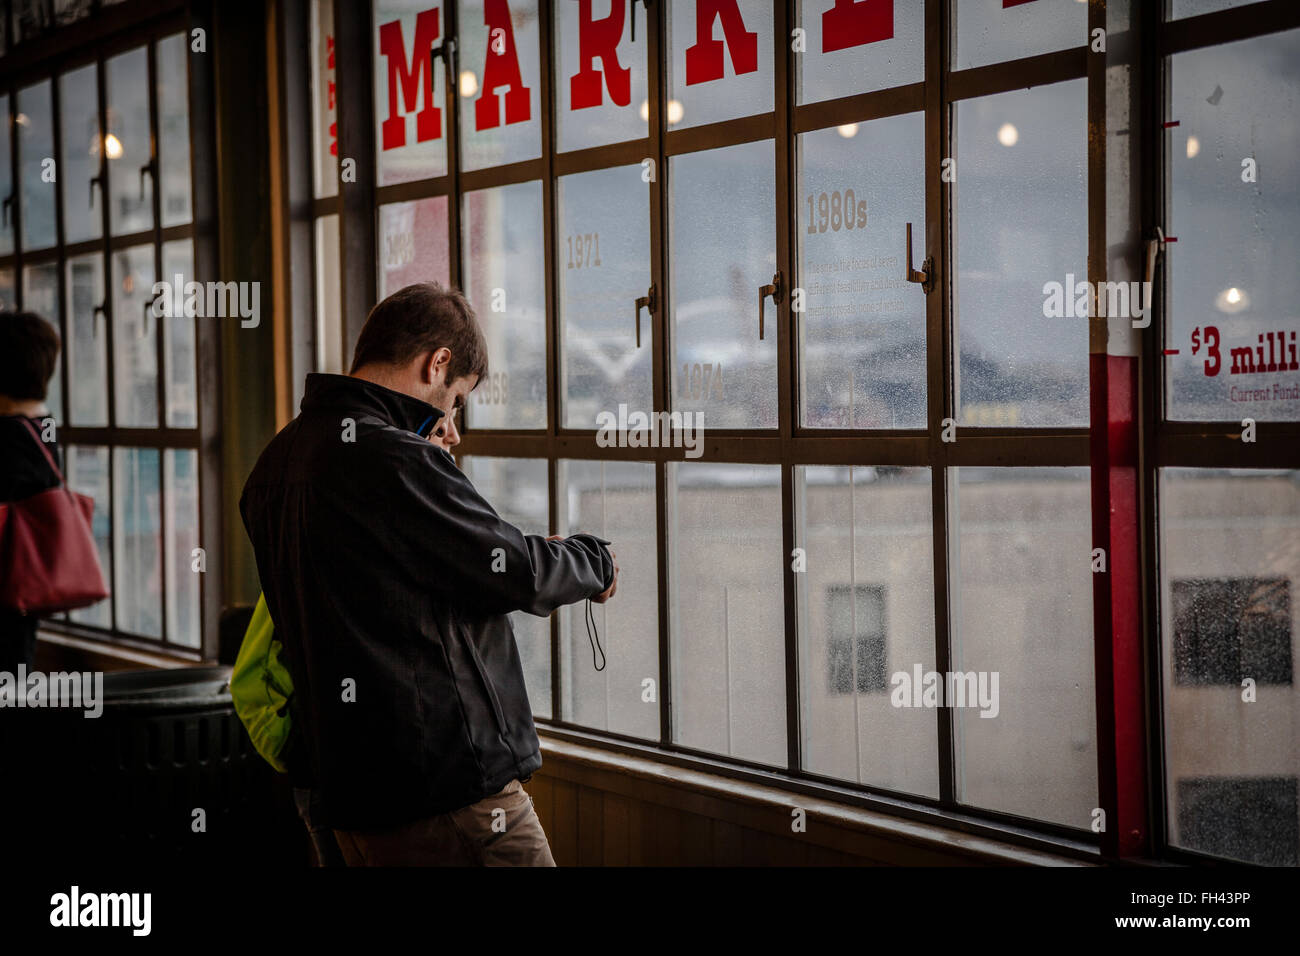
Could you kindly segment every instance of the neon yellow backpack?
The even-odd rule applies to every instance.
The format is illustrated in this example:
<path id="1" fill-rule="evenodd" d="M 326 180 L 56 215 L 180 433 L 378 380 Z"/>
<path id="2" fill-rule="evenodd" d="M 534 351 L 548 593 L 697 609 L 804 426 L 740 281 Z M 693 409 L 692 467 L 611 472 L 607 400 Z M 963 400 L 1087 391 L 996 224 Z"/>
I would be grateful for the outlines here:
<path id="1" fill-rule="evenodd" d="M 259 598 L 243 640 L 230 678 L 230 689 L 235 709 L 258 753 L 279 772 L 288 773 L 282 757 L 288 745 L 292 728 L 289 702 L 293 694 L 292 678 L 280 659 L 282 643 L 274 638 L 274 628 L 263 593 Z"/>

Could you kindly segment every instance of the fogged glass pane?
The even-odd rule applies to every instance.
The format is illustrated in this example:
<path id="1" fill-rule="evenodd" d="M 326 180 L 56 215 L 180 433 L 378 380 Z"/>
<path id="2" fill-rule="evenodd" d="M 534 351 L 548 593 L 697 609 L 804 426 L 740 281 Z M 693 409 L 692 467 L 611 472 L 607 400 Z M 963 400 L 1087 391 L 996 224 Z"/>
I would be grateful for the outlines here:
<path id="1" fill-rule="evenodd" d="M 649 310 L 641 309 L 641 340 L 638 348 L 634 318 L 636 298 L 646 296 L 650 284 L 649 199 L 640 164 L 567 176 L 557 180 L 559 297 L 561 333 L 561 369 L 565 427 L 594 428 L 601 410 L 617 414 L 620 402 L 632 410 L 652 411 L 651 355 L 653 344 Z"/>
<path id="2" fill-rule="evenodd" d="M 1088 43 L 1087 0 L 961 0 L 954 4 L 956 19 L 956 36 L 953 69 L 982 66 L 1082 46 Z"/>
<path id="3" fill-rule="evenodd" d="M 436 281 L 446 287 L 450 284 L 449 251 L 448 200 L 446 195 L 409 202 L 388 204 L 380 207 L 379 214 L 380 259 L 378 277 L 380 299 L 414 282 Z"/>
<path id="4" fill-rule="evenodd" d="M 201 547 L 199 533 L 198 455 L 195 451 L 168 449 L 164 451 L 164 476 L 167 505 L 164 517 L 167 558 L 167 638 L 169 642 L 192 648 L 200 647 L 200 599 L 201 573 L 194 570 L 196 558 L 193 551 Z"/>
<path id="5" fill-rule="evenodd" d="M 1300 102 L 1300 30 L 1180 53 L 1170 58 L 1171 114 L 1181 124 L 1169 131 L 1169 218 L 1165 231 L 1179 241 L 1166 247 L 1164 264 L 1169 296 L 1167 346 L 1179 353 L 1167 357 L 1169 418 L 1188 420 L 1300 420 L 1300 309 L 1300 278 L 1294 265 L 1300 257 L 1300 198 L 1294 186 L 1300 142 L 1295 116 Z"/>
<path id="6" fill-rule="evenodd" d="M 62 156 L 58 171 L 63 193 L 64 242 L 71 243 L 97 238 L 102 234 L 102 184 L 91 185 L 91 179 L 99 174 L 101 163 L 101 137 L 98 112 L 98 88 L 95 65 L 91 64 L 60 76 L 61 142 Z"/>
<path id="7" fill-rule="evenodd" d="M 69 488 L 78 493 L 92 497 L 95 503 L 92 529 L 105 582 L 112 582 L 111 525 L 109 467 L 109 449 L 102 447 L 68 446 L 66 462 L 66 478 Z M 112 601 L 111 597 L 87 608 L 70 611 L 70 619 L 74 622 L 108 628 L 112 626 Z"/>
<path id="8" fill-rule="evenodd" d="M 331 214 L 316 219 L 315 271 L 316 275 L 316 371 L 342 374 L 345 370 L 343 366 L 343 337 L 340 304 L 340 259 L 338 215 Z"/>
<path id="9" fill-rule="evenodd" d="M 161 638 L 161 569 L 160 463 L 158 449 L 114 448 L 113 453 L 114 590 L 117 629 L 148 637 Z"/>
<path id="10" fill-rule="evenodd" d="M 313 0 L 311 7 L 312 132 L 314 195 L 320 197 L 337 195 L 338 177 L 337 115 L 333 0 Z"/>
<path id="11" fill-rule="evenodd" d="M 107 331 L 104 313 L 98 310 L 104 303 L 103 257 L 99 252 L 69 259 L 67 266 L 67 338 L 64 344 L 64 360 L 69 362 L 70 424 L 85 426 L 104 426 L 108 424 L 107 347 Z"/>
<path id="12" fill-rule="evenodd" d="M 156 47 L 156 64 L 158 127 L 158 153 L 161 197 L 161 219 L 163 227 L 190 222 L 191 216 L 188 56 L 188 47 L 184 33 L 158 40 Z"/>
<path id="13" fill-rule="evenodd" d="M 777 418 L 776 342 L 779 312 L 768 297 L 764 302 L 765 320 L 764 339 L 758 339 L 759 287 L 771 283 L 776 267 L 774 228 L 774 162 L 771 142 L 758 142 L 671 157 L 670 222 L 671 310 L 675 348 L 672 378 L 672 409 L 705 413 L 708 427 L 776 427 Z"/>
<path id="14" fill-rule="evenodd" d="M 899 686 L 916 673 L 933 671 L 935 646 L 930 471 L 924 468 L 846 467 L 796 467 L 797 544 L 806 554 L 806 571 L 797 575 L 804 768 L 819 774 L 903 792 L 939 796 L 936 710 L 898 705 Z"/>
<path id="15" fill-rule="evenodd" d="M 539 460 L 468 456 L 461 461 L 464 471 L 479 492 L 504 520 L 514 525 L 526 534 L 546 535 L 549 524 L 547 463 Z M 552 714 L 550 619 L 516 611 L 509 615 L 524 674 L 526 687 L 533 714 L 549 718 Z"/>
<path id="16" fill-rule="evenodd" d="M 673 737 L 680 745 L 784 767 L 787 759 L 783 581 L 784 556 L 781 535 L 780 466 L 686 462 L 669 464 L 670 550 Z"/>
<path id="17" fill-rule="evenodd" d="M 1171 845 L 1261 865 L 1300 865 L 1300 807 L 1297 784 L 1300 774 L 1300 736 L 1296 723 L 1296 636 L 1300 619 L 1300 471 L 1236 471 L 1162 469 L 1159 488 L 1162 648 L 1168 836 Z"/>
<path id="18" fill-rule="evenodd" d="M 801 0 L 798 5 L 799 26 L 805 31 L 806 52 L 794 57 L 799 103 L 808 103 L 924 81 L 923 40 L 924 36 L 923 5 L 912 0 L 868 0 L 852 3 L 834 3 L 829 0 Z"/>
<path id="19" fill-rule="evenodd" d="M 1246 5 L 1258 0 L 1172 0 L 1169 11 L 1169 19 L 1176 19 L 1210 13 Z"/>
<path id="20" fill-rule="evenodd" d="M 644 5 L 618 0 L 555 0 L 557 65 L 557 102 L 558 150 L 565 151 L 646 137 L 649 113 L 646 72 L 648 37 Z"/>
<path id="21" fill-rule="evenodd" d="M 379 169 L 378 186 L 442 176 L 447 172 L 445 125 L 450 119 L 445 115 L 446 78 L 442 59 L 431 59 L 431 47 L 446 40 L 446 16 L 442 0 L 376 0 L 374 7 L 374 72 L 376 143 Z"/>
<path id="22" fill-rule="evenodd" d="M 799 188 L 796 226 L 799 254 L 799 283 L 804 292 L 804 312 L 795 318 L 801 322 L 801 421 L 813 427 L 924 428 L 926 418 L 926 299 L 919 285 L 906 282 L 906 223 L 913 223 L 917 254 L 924 259 L 925 213 L 923 170 L 924 130 L 921 113 L 816 131 L 799 137 Z"/>
<path id="23" fill-rule="evenodd" d="M 539 26 L 537 0 L 514 0 L 508 4 L 497 0 L 462 0 L 458 3 L 459 63 L 458 93 L 461 98 L 460 120 L 463 169 L 476 169 L 535 158 L 541 153 Z"/>
<path id="24" fill-rule="evenodd" d="M 963 425 L 1014 426 L 1085 426 L 1088 420 L 1088 316 L 1074 312 L 1075 298 L 1064 289 L 1087 280 L 1086 159 L 1087 155 L 1086 80 L 1079 80 L 963 101 L 956 104 L 957 166 L 954 229 L 956 327 L 959 344 L 958 421 Z M 1061 290 L 1054 309 L 1049 283 Z"/>
<path id="25" fill-rule="evenodd" d="M 651 739 L 659 739 L 658 593 L 655 476 L 653 464 L 637 462 L 560 461 L 559 531 L 566 535 L 584 531 L 609 540 L 620 569 L 617 594 L 607 603 L 590 605 L 595 629 L 589 636 L 585 602 L 560 609 L 560 656 L 564 719 L 588 727 Z M 604 670 L 596 671 L 601 650 L 605 654 Z"/>
<path id="26" fill-rule="evenodd" d="M 153 246 L 143 245 L 112 252 L 114 381 L 116 424 L 120 426 L 156 426 L 158 422 L 156 323 L 162 320 L 154 318 L 148 306 L 153 297 L 154 271 Z"/>
<path id="27" fill-rule="evenodd" d="M 197 426 L 197 355 L 195 317 L 185 314 L 185 309 L 173 310 L 174 315 L 158 319 L 163 328 L 166 369 L 166 424 L 170 427 L 191 428 Z M 179 280 L 181 287 L 194 280 L 193 249 L 192 239 L 163 243 L 163 278 L 175 289 Z M 242 324 L 245 307 L 254 305 L 246 297 L 236 302 L 228 294 L 221 299 L 220 308 L 227 313 L 224 317 L 209 317 L 207 321 L 238 323 Z M 237 304 L 239 308 L 237 315 L 232 307 Z"/>
<path id="28" fill-rule="evenodd" d="M 463 270 L 466 292 L 486 336 L 489 352 L 489 373 L 470 397 L 470 421 L 475 428 L 544 428 L 547 420 L 544 278 L 541 187 L 534 181 L 465 193 L 463 229 Z"/>
<path id="29" fill-rule="evenodd" d="M 666 121 L 670 130 L 768 112 L 773 109 L 773 21 L 772 0 L 735 0 L 734 4 L 716 0 L 670 3 L 667 8 L 671 52 L 667 78 L 668 100 Z"/>
<path id="30" fill-rule="evenodd" d="M 56 241 L 55 209 L 57 168 L 55 161 L 51 84 L 47 81 L 18 91 L 16 105 L 16 125 L 18 140 L 21 216 L 24 248 L 28 250 L 53 246 Z"/>
<path id="31" fill-rule="evenodd" d="M 956 495 L 955 627 L 952 658 L 954 679 L 941 681 L 945 698 L 955 703 L 957 797 L 964 803 L 1086 830 L 1098 801 L 1092 609 L 1090 486 L 1088 468 L 962 468 L 953 470 Z M 924 701 L 924 689 L 913 686 L 914 700 Z"/>
<path id="32" fill-rule="evenodd" d="M 153 176 L 141 175 L 141 168 L 151 162 L 151 145 L 147 51 L 143 46 L 106 60 L 108 116 L 105 146 L 109 161 L 110 203 L 110 228 L 114 236 L 152 228 L 152 204 Z"/>
<path id="33" fill-rule="evenodd" d="M 15 203 L 5 201 L 13 197 L 12 155 L 10 134 L 11 120 L 9 110 L 9 96 L 3 93 L 0 97 L 0 202 L 6 203 L 0 217 L 0 255 L 11 254 L 14 248 L 14 227 L 17 219 Z"/>
<path id="34" fill-rule="evenodd" d="M 59 327 L 58 266 L 56 262 L 42 265 L 25 267 L 23 271 L 23 307 L 25 311 L 36 313 L 49 322 L 60 336 Z M 58 421 L 63 422 L 62 379 L 63 348 L 60 348 L 48 387 L 46 403 L 52 416 Z"/>

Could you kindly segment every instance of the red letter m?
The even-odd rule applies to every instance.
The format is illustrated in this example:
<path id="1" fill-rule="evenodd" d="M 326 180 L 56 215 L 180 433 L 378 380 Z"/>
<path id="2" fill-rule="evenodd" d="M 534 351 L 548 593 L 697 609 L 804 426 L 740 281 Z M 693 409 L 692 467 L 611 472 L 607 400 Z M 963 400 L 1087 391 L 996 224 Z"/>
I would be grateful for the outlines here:
<path id="1" fill-rule="evenodd" d="M 388 117 L 381 125 L 383 151 L 406 145 L 406 115 L 416 110 L 422 96 L 424 105 L 417 114 L 416 135 L 417 143 L 441 137 L 441 110 L 434 104 L 431 53 L 432 43 L 439 38 L 439 10 L 435 8 L 417 14 L 413 55 L 408 63 L 400 20 L 381 25 L 379 32 L 380 53 L 388 62 Z M 399 82 L 402 100 L 400 109 L 398 101 Z"/>

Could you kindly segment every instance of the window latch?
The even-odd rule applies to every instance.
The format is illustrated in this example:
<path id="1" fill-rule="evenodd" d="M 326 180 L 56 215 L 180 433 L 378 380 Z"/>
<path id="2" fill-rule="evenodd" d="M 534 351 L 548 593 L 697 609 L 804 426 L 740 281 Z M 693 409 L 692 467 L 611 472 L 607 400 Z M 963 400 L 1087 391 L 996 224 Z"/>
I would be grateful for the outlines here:
<path id="1" fill-rule="evenodd" d="M 641 348 L 641 331 L 640 318 L 642 306 L 647 309 L 647 314 L 651 316 L 656 312 L 656 286 L 650 285 L 646 296 L 638 297 L 635 301 L 635 331 L 637 348 Z"/>
<path id="2" fill-rule="evenodd" d="M 95 190 L 96 186 L 100 188 L 102 193 L 104 177 L 103 171 L 89 179 L 89 188 L 88 207 L 94 209 Z"/>
<path id="3" fill-rule="evenodd" d="M 909 221 L 906 225 L 906 277 L 907 281 L 920 284 L 924 293 L 927 294 L 933 290 L 935 282 L 934 275 L 934 260 L 932 256 L 927 256 L 922 264 L 922 268 L 919 272 L 913 268 L 912 239 L 912 225 Z"/>
<path id="4" fill-rule="evenodd" d="M 139 199 L 142 203 L 145 199 L 145 177 L 147 173 L 152 178 L 156 178 L 154 167 L 154 160 L 152 159 L 140 167 L 139 174 L 140 193 Z"/>
<path id="5" fill-rule="evenodd" d="M 105 317 L 106 313 L 105 303 L 101 303 L 93 306 L 92 315 L 92 337 L 97 338 L 99 333 L 100 321 Z"/>
<path id="6" fill-rule="evenodd" d="M 773 277 L 772 283 L 760 286 L 758 304 L 758 323 L 760 340 L 764 339 L 764 313 L 763 309 L 764 299 L 770 295 L 775 306 L 780 304 L 783 298 L 781 272 L 776 272 Z"/>
<path id="7" fill-rule="evenodd" d="M 14 201 L 14 193 L 11 192 L 3 201 L 2 206 L 3 214 L 3 228 L 9 228 L 9 210 Z"/>
<path id="8" fill-rule="evenodd" d="M 628 5 L 628 10 L 631 20 L 630 28 L 631 32 L 631 42 L 635 42 L 635 7 L 638 0 L 629 0 Z M 647 17 L 649 12 L 650 0 L 641 0 L 646 9 Z"/>

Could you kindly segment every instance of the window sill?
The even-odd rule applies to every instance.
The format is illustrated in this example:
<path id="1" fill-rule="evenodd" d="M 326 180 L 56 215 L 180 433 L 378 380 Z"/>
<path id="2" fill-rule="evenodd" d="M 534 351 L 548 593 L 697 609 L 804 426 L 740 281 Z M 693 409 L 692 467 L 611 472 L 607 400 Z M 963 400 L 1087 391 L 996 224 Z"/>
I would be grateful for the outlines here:
<path id="1" fill-rule="evenodd" d="M 915 865 L 1093 866 L 1103 863 L 1095 847 L 1051 837 L 1016 834 L 1017 842 L 991 835 L 998 825 L 985 822 L 977 834 L 954 827 L 907 818 L 830 799 L 654 759 L 647 756 L 590 745 L 554 733 L 539 724 L 538 732 L 545 764 L 539 773 L 635 799 L 647 800 L 687 812 L 729 820 L 740 825 L 788 837 L 791 833 L 791 811 L 796 807 L 806 811 L 807 839 L 827 847 L 850 850 L 864 862 L 890 862 L 904 858 Z"/>

